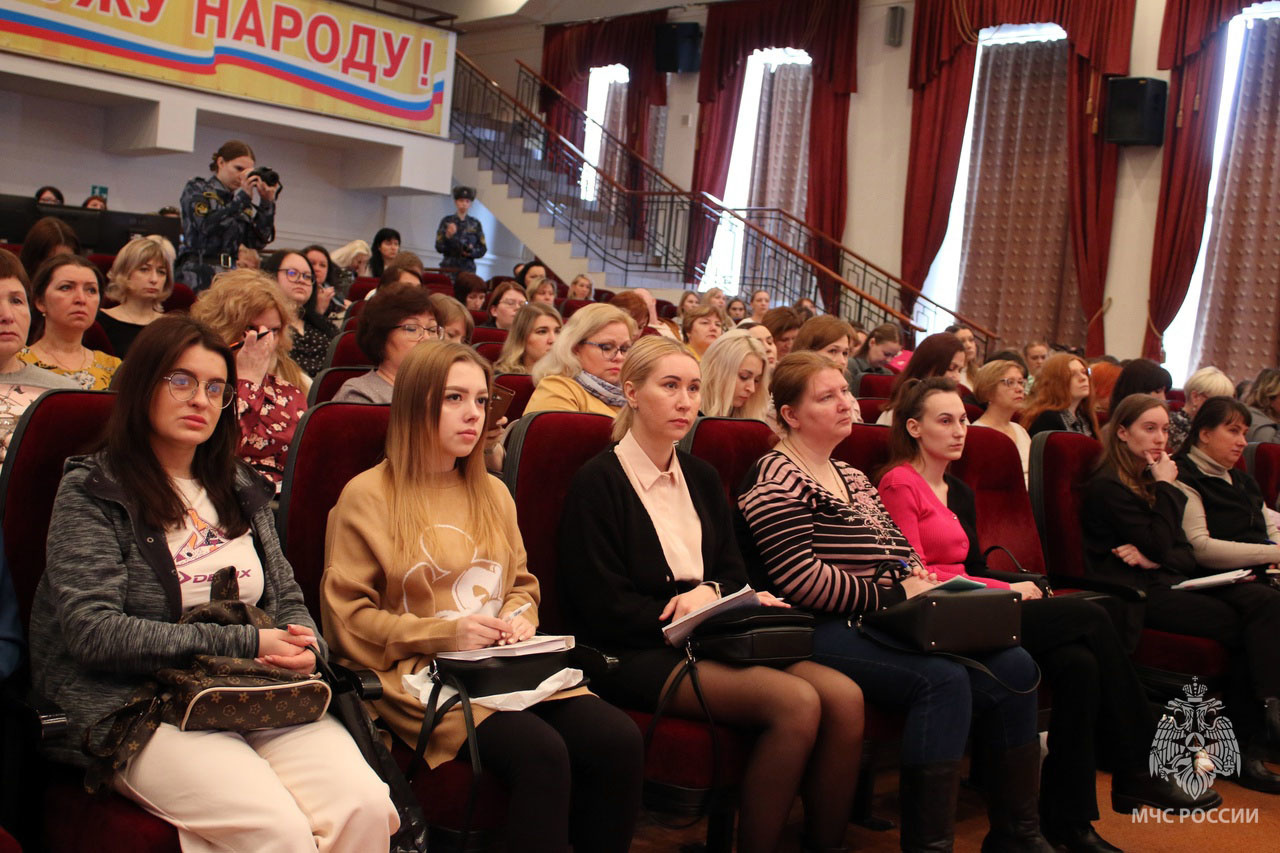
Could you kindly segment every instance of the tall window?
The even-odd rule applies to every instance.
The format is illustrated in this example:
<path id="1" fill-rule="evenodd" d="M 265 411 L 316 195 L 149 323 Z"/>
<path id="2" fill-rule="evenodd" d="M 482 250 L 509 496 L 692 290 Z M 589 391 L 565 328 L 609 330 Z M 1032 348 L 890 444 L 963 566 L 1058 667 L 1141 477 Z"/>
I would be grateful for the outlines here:
<path id="1" fill-rule="evenodd" d="M 1065 133 L 1067 48 L 1065 31 L 1053 23 L 1018 26 L 1005 25 L 981 30 L 967 122 L 946 235 L 924 284 L 924 293 L 940 304 L 972 317 L 975 321 L 998 329 L 1007 341 L 1046 337 L 1066 342 L 1083 335 L 1083 323 L 1069 247 Z M 952 318 L 943 312 L 935 312 L 929 332 L 940 331 Z"/>
<path id="2" fill-rule="evenodd" d="M 600 170 L 616 180 L 621 165 L 614 147 L 604 145 L 603 128 L 619 140 L 625 136 L 625 107 L 626 91 L 629 80 L 629 70 L 623 64 L 591 68 L 588 89 L 587 115 L 590 120 L 586 123 L 584 149 L 585 158 Z M 580 185 L 581 198 L 592 202 L 597 196 L 598 172 L 585 168 Z"/>
<path id="3" fill-rule="evenodd" d="M 811 82 L 809 71 L 811 59 L 805 51 L 786 48 L 759 49 L 749 56 L 730 162 L 724 206 L 731 209 L 753 206 L 784 208 L 803 218 L 808 178 L 807 160 Z M 743 235 L 738 221 L 728 216 L 722 218 L 700 286 L 703 291 L 717 286 L 731 293 L 739 292 L 743 262 Z"/>
<path id="4" fill-rule="evenodd" d="M 1199 366 L 1214 364 L 1237 380 L 1254 376 L 1261 366 L 1275 366 L 1277 351 L 1276 268 L 1280 254 L 1274 235 L 1280 211 L 1280 174 L 1274 166 L 1280 159 L 1280 95 L 1275 88 L 1280 70 L 1280 2 L 1266 2 L 1251 7 L 1230 21 L 1202 245 L 1183 306 L 1165 333 L 1167 367 L 1178 385 Z"/>

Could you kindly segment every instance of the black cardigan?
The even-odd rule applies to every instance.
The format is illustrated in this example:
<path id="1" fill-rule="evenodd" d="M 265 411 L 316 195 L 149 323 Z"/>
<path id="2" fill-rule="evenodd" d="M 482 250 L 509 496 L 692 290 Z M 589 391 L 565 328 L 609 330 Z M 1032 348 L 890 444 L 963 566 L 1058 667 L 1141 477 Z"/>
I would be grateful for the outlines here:
<path id="1" fill-rule="evenodd" d="M 1172 585 L 1204 572 L 1196 565 L 1193 552 L 1180 523 L 1187 498 L 1176 486 L 1161 481 L 1155 484 L 1156 501 L 1153 507 L 1110 472 L 1099 472 L 1085 485 L 1082 515 L 1083 540 L 1089 572 L 1101 578 L 1121 582 L 1140 589 Z M 1159 569 L 1147 570 L 1129 566 L 1110 550 L 1124 544 L 1132 544 L 1147 558 L 1159 564 Z"/>
<path id="2" fill-rule="evenodd" d="M 1029 435 L 1034 435 L 1040 432 L 1049 431 L 1070 431 L 1094 437 L 1091 425 L 1086 417 L 1081 419 L 1086 428 L 1085 431 L 1075 430 L 1068 430 L 1062 411 L 1054 410 L 1046 410 L 1038 415 L 1027 428 Z"/>
<path id="3" fill-rule="evenodd" d="M 611 447 L 583 465 L 574 478 L 565 501 L 559 533 L 560 585 L 565 613 L 570 625 L 585 638 L 609 650 L 667 648 L 658 618 L 671 597 L 691 587 L 675 582 L 652 521 Z M 695 508 L 701 521 L 704 580 L 721 583 L 723 595 L 738 590 L 746 583 L 746 574 L 734 535 L 733 517 L 716 470 L 704 461 L 677 450 L 677 456 Z"/>

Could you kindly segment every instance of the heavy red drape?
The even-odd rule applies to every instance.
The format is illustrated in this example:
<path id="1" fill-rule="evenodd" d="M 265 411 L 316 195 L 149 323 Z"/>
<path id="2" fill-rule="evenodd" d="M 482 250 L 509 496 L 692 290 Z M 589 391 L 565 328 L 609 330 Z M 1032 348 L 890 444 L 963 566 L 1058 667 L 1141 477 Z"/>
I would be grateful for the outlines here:
<path id="1" fill-rule="evenodd" d="M 1082 307 L 1089 322 L 1087 350 L 1092 355 L 1106 351 L 1101 314 L 1114 208 L 1117 147 L 1103 143 L 1097 118 L 1105 112 L 1105 91 L 1101 75 L 1127 75 L 1134 16 L 1134 0 L 918 0 L 915 9 L 910 85 L 915 92 L 910 148 L 901 270 L 905 281 L 920 288 L 945 234 L 954 187 L 972 80 L 976 31 L 999 24 L 1056 23 L 1066 31 L 1071 54 L 1068 69 L 1068 175 L 1071 197 L 1071 233 Z"/>
<path id="2" fill-rule="evenodd" d="M 1182 307 L 1201 245 L 1206 213 L 1208 186 L 1212 169 L 1213 144 L 1224 70 L 1227 23 L 1253 0 L 1167 0 L 1157 67 L 1171 70 L 1161 182 L 1150 277 L 1148 319 L 1143 348 L 1144 357 L 1162 361 L 1162 335 Z"/>
<path id="3" fill-rule="evenodd" d="M 625 113 L 626 127 L 625 143 L 632 149 L 647 157 L 649 107 L 666 105 L 666 77 L 657 70 L 655 48 L 658 28 L 667 21 L 666 9 L 597 21 L 547 26 L 545 30 L 541 74 L 553 85 L 562 91 L 573 105 L 585 105 L 591 68 L 614 64 L 627 66 L 629 73 Z M 551 127 L 579 147 L 583 144 L 585 129 L 574 108 L 566 105 L 552 92 L 544 91 L 542 106 Z"/>
<path id="4" fill-rule="evenodd" d="M 711 5 L 708 12 L 699 83 L 700 114 L 692 184 L 694 193 L 706 192 L 718 198 L 724 194 L 746 62 L 754 50 L 786 46 L 807 51 L 812 59 L 813 87 L 809 141 L 809 170 L 806 219 L 811 226 L 841 240 L 844 231 L 847 199 L 847 126 L 850 94 L 856 90 L 857 1 L 853 0 L 742 0 Z M 705 218 L 695 216 L 690 220 L 689 271 L 705 262 L 713 233 Z M 829 302 L 833 292 L 829 284 L 822 295 Z M 832 267 L 834 258 L 817 258 Z"/>

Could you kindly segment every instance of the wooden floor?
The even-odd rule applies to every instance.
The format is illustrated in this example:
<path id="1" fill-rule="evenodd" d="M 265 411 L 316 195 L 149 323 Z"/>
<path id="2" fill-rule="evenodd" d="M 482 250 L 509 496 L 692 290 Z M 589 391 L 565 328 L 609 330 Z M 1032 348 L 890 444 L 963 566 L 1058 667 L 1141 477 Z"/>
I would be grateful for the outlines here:
<path id="1" fill-rule="evenodd" d="M 1110 775 L 1098 773 L 1098 802 L 1102 818 L 1093 825 L 1102 837 L 1123 850 L 1165 853 L 1259 853 L 1280 850 L 1280 797 L 1247 790 L 1226 780 L 1218 780 L 1214 788 L 1222 794 L 1226 811 L 1243 810 L 1236 820 L 1243 820 L 1255 809 L 1253 823 L 1213 824 L 1189 820 L 1160 825 L 1135 823 L 1131 816 L 1116 814 L 1110 810 Z M 682 847 L 700 842 L 705 836 L 705 821 L 681 831 L 666 829 L 644 814 L 631 853 L 678 853 Z M 955 850 L 959 853 L 978 851 L 987 828 L 984 803 L 977 793 L 962 786 L 958 814 Z M 845 840 L 854 850 L 887 853 L 900 850 L 897 829 L 877 833 L 851 824 Z M 896 779 L 892 771 L 881 775 L 873 811 L 874 815 L 896 821 L 898 809 Z M 799 852 L 802 812 L 797 803 L 782 850 L 786 853 Z"/>

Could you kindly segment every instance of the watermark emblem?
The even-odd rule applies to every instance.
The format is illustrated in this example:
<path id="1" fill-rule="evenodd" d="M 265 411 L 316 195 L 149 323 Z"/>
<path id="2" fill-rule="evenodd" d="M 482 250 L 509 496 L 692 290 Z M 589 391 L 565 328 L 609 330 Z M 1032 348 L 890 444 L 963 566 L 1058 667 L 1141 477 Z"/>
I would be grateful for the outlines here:
<path id="1" fill-rule="evenodd" d="M 1218 775 L 1229 776 L 1236 774 L 1240 765 L 1240 751 L 1231 722 L 1222 712 L 1222 701 L 1206 696 L 1207 688 L 1194 679 L 1192 683 L 1181 688 L 1187 699 L 1171 699 L 1165 705 L 1166 710 L 1157 725 L 1149 756 L 1149 769 L 1152 776 L 1172 780 L 1193 798 L 1199 798 L 1210 788 Z"/>

